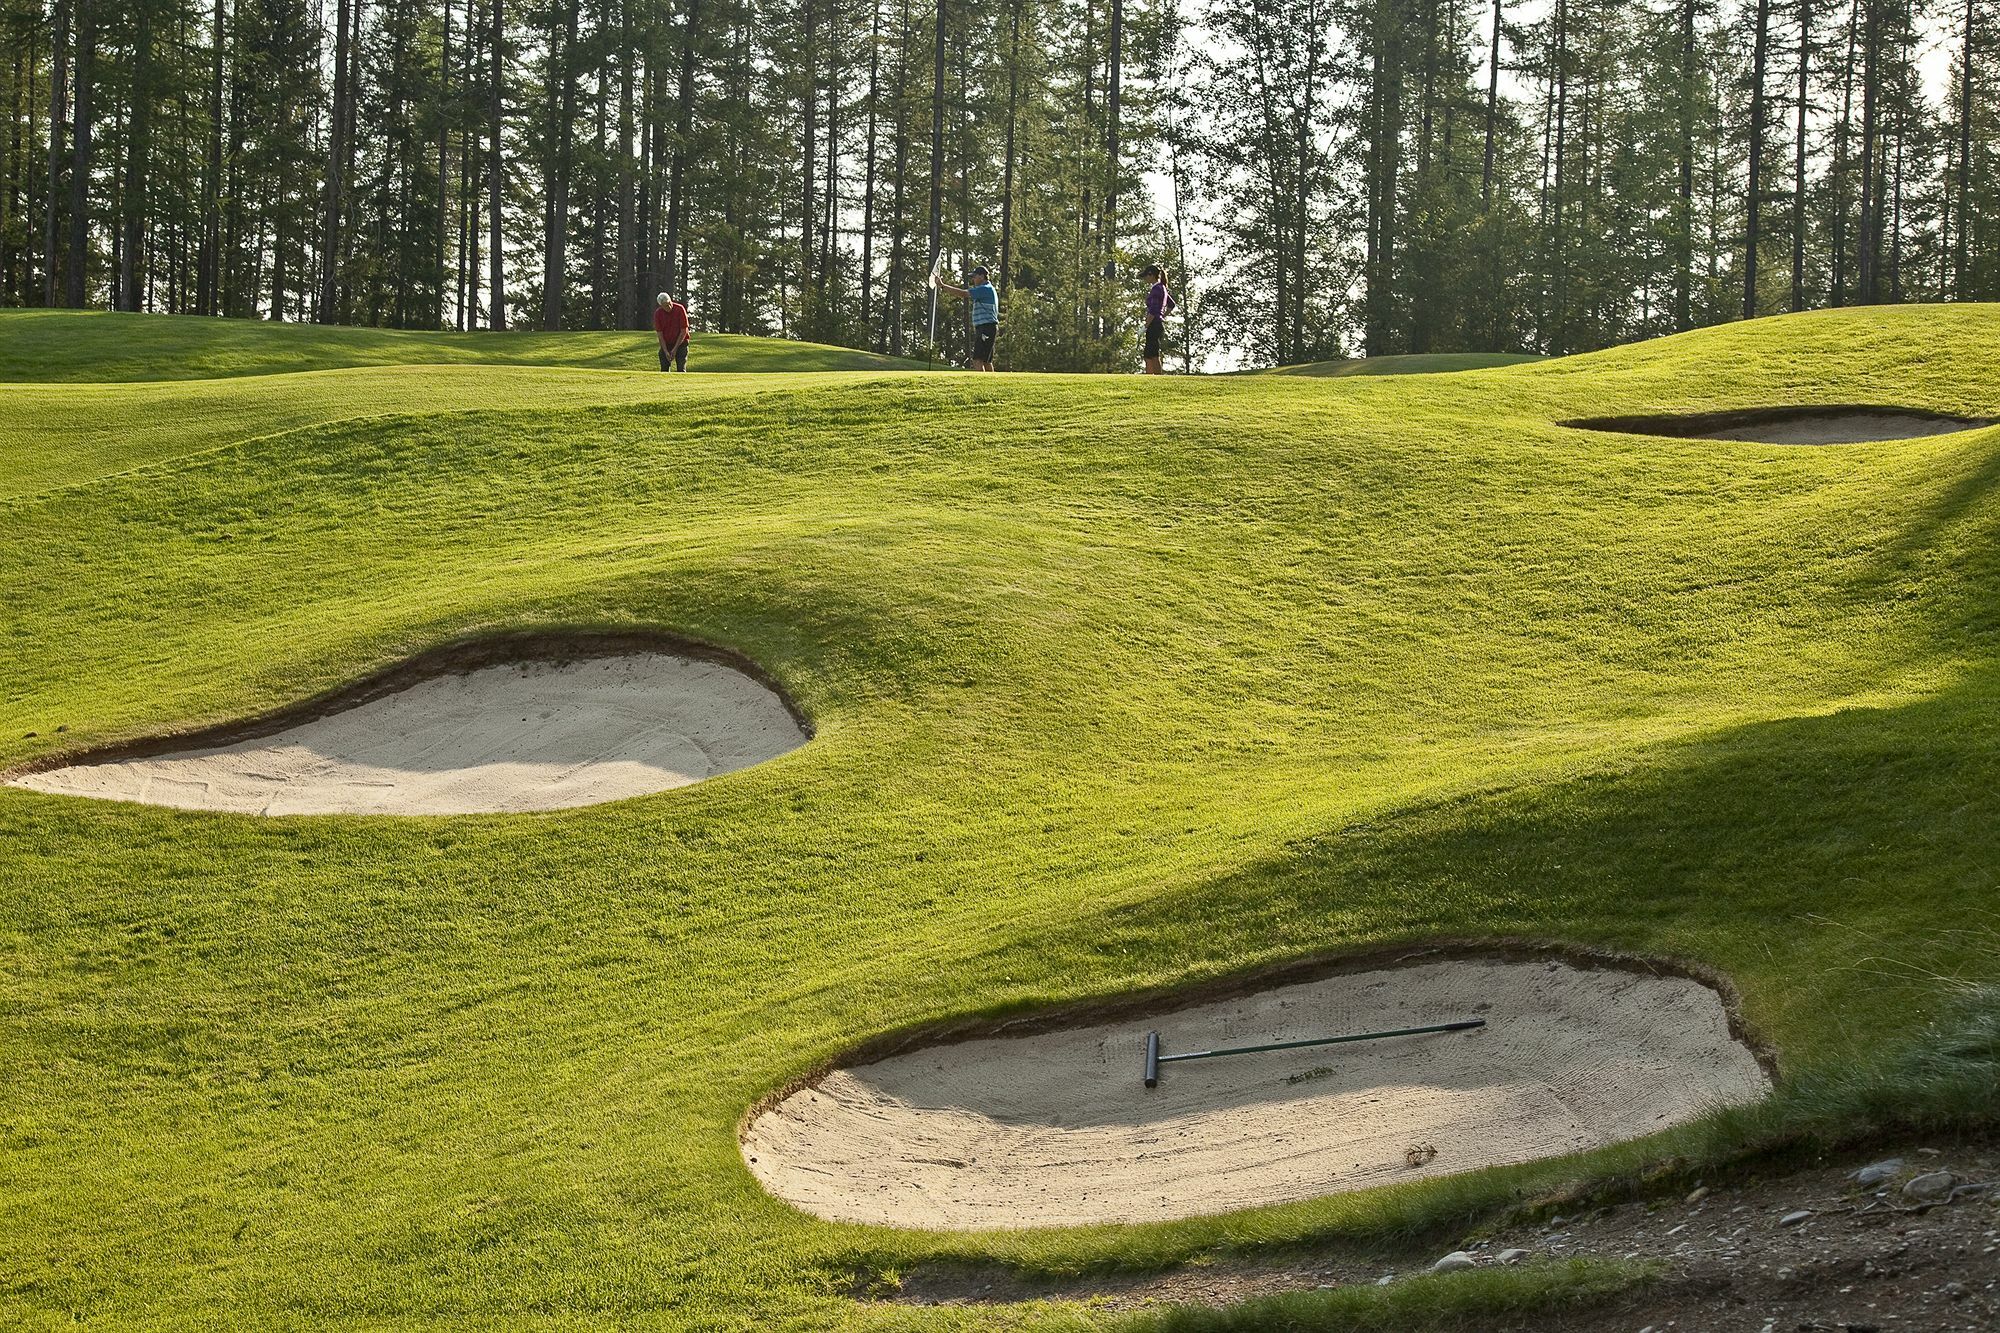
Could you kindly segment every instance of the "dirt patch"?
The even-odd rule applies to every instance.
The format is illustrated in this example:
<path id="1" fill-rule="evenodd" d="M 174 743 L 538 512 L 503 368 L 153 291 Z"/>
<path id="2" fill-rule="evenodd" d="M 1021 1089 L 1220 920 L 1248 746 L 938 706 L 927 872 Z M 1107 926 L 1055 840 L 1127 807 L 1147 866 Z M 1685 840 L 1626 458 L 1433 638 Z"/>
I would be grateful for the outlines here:
<path id="1" fill-rule="evenodd" d="M 1265 1261 L 1225 1258 L 1164 1272 L 1063 1283 L 1026 1282 L 1003 1269 L 923 1268 L 906 1275 L 889 1301 L 920 1305 L 995 1305 L 1035 1299 L 1089 1300 L 1097 1310 L 1120 1311 L 1175 1304 L 1218 1307 L 1277 1293 L 1380 1284 L 1427 1272 L 1451 1247 L 1467 1255 L 1473 1267 L 1577 1258 L 1654 1261 L 1665 1269 L 1660 1279 L 1591 1309 L 1480 1319 L 1473 1325 L 1486 1333 L 1631 1333 L 1642 1328 L 1754 1333 L 1803 1331 L 1991 1330 L 2000 1324 L 2000 1155 L 1990 1143 L 1934 1147 L 1909 1145 L 1829 1159 L 1792 1172 L 1754 1173 L 1661 1197 L 1604 1206 L 1543 1206 L 1535 1219 L 1421 1250 L 1372 1253 L 1345 1247 L 1316 1248 Z M 1944 1192 L 1921 1187 L 1941 1173 L 1952 1180 Z M 1856 1175 L 1869 1166 L 1888 1168 L 1861 1182 Z"/>
<path id="2" fill-rule="evenodd" d="M 49 792 L 208 810 L 276 815 L 330 813 L 447 814 L 545 810 L 593 804 L 678 787 L 748 766 L 795 748 L 811 736 L 793 706 L 772 685 L 719 650 L 638 636 L 601 636 L 571 640 L 492 640 L 440 650 L 331 695 L 269 717 L 186 736 L 156 738 L 11 774 L 9 784 Z"/>
<path id="3" fill-rule="evenodd" d="M 1693 977 L 1538 959 L 1473 957 L 1337 974 L 1196 1003 L 1164 997 L 1106 1022 L 930 1045 L 828 1072 L 753 1117 L 742 1140 L 746 1162 L 770 1192 L 824 1218 L 889 1225 L 964 1229 L 1150 1221 L 1261 1205 L 1575 1152 L 1657 1131 L 1716 1106 L 1762 1097 L 1769 1082 L 1752 1049 L 1734 1036 L 1722 995 Z M 1477 1030 L 1169 1064 L 1152 1090 L 1142 1083 L 1144 1034 L 1158 1029 L 1166 1054 L 1471 1019 L 1488 1020 Z"/>
<path id="4" fill-rule="evenodd" d="M 1779 407 L 1701 414 L 1624 416 L 1583 419 L 1560 423 L 1575 428 L 1619 433 L 1791 445 L 1824 445 L 1903 440 L 1974 429 L 1994 424 L 1993 419 L 1975 419 L 1903 408 L 1871 406 L 1827 406 L 1823 407 Z"/>

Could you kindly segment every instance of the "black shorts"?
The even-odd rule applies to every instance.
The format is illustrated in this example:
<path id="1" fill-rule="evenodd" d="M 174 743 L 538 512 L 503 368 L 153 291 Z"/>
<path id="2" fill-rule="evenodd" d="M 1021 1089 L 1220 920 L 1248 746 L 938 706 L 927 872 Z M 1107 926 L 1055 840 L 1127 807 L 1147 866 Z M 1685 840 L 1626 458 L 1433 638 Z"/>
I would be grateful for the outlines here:
<path id="1" fill-rule="evenodd" d="M 974 326 L 970 356 L 972 360 L 991 363 L 994 358 L 999 326 L 995 323 L 985 323 Z"/>
<path id="2" fill-rule="evenodd" d="M 1155 360 L 1161 358 L 1164 330 L 1164 320 L 1148 320 L 1145 327 L 1144 356 L 1147 360 Z"/>

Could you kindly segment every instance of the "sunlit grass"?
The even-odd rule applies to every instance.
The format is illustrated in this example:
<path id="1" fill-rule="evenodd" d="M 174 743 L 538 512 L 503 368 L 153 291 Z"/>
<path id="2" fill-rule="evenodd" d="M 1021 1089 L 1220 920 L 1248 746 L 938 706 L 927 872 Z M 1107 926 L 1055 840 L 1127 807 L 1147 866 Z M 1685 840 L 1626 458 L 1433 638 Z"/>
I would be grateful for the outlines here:
<path id="1" fill-rule="evenodd" d="M 1562 429 L 1569 417 L 1830 400 L 1991 413 L 2000 308 L 1835 311 L 1473 376 L 1180 380 L 891 374 L 687 378 L 488 366 L 247 375 L 234 381 L 0 390 L 0 761 L 250 713 L 327 688 L 422 647 L 496 628 L 659 626 L 742 649 L 779 676 L 819 724 L 813 743 L 774 762 L 662 796 L 549 815 L 420 819 L 214 816 L 0 790 L 0 1317 L 130 1324 L 655 1322 L 700 1327 L 990 1321 L 853 1304 L 853 1280 L 940 1259 L 1005 1262 L 1044 1276 L 1335 1237 L 1413 1235 L 1587 1170 L 1635 1171 L 1655 1149 L 1159 1226 L 941 1236 L 818 1223 L 764 1196 L 737 1158 L 735 1127 L 756 1099 L 870 1034 L 927 1020 L 1210 977 L 1263 961 L 1409 938 L 1521 936 L 1692 958 L 1729 972 L 1787 1072 L 1787 1102 L 1675 1142 L 1706 1154 L 1780 1130 L 1834 1079 L 1894 1065 L 1947 1008 L 1935 972 L 1987 979 L 2000 838 L 2000 430 L 1828 450 L 1656 441 Z M 1072 1305 L 1022 1313 L 1018 1325 L 1071 1328 L 1100 1318 Z M 1825 1094 L 1834 1121 L 1888 1114 L 1874 1099 Z M 234 330 L 245 367 L 292 358 Z M 29 359 L 12 316 L 0 320 L 0 358 Z"/>

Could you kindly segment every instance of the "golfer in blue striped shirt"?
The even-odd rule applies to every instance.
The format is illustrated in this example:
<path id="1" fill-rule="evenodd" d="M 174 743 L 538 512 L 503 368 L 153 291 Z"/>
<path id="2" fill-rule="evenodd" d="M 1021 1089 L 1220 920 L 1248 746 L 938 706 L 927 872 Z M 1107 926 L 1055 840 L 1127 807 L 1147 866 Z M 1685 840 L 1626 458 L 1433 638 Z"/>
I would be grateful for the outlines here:
<path id="1" fill-rule="evenodd" d="M 956 287 L 938 278 L 937 285 L 940 291 L 969 300 L 973 334 L 969 368 L 975 371 L 993 372 L 999 321 L 999 303 L 997 290 L 991 283 L 988 269 L 984 265 L 971 269 L 968 287 Z"/>

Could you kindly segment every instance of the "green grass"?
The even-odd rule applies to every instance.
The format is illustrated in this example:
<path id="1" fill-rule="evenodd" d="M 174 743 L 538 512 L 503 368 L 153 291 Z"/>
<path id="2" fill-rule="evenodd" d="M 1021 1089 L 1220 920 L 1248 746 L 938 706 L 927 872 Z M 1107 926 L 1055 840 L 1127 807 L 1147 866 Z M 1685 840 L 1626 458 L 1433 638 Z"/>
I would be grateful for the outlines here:
<path id="1" fill-rule="evenodd" d="M 1285 376 L 1334 377 L 1444 373 L 1526 364 L 1542 360 L 1538 355 L 1524 353 L 1431 353 L 1388 355 L 1355 359 L 1312 362 L 1272 368 L 1254 373 Z"/>
<path id="2" fill-rule="evenodd" d="M 37 310 L 0 310 L 0 384 L 27 381 L 110 383 L 143 380 L 194 380 L 366 366 L 434 364 L 541 366 L 601 370 L 657 370 L 657 342 L 650 330 L 560 333 L 524 332 L 461 334 L 171 316 Z M 690 348 L 689 371 L 728 373 L 922 368 L 922 363 L 820 344 L 696 331 Z"/>
<path id="3" fill-rule="evenodd" d="M 928 1262 L 998 1261 L 1038 1275 L 1157 1265 L 1208 1252 L 1433 1233 L 1525 1191 L 1778 1135 L 1908 1117 L 1975 1117 L 1996 1065 L 1977 1030 L 1930 1080 L 1897 1074 L 1956 1014 L 1937 974 L 1992 981 L 2000 796 L 2000 431 L 1821 450 L 1645 439 L 1559 428 L 1570 417 L 1843 400 L 1989 415 L 2000 403 L 2000 308 L 1971 306 L 1794 316 L 1482 375 L 1354 379 L 775 374 L 740 380 L 467 365 L 447 376 L 365 369 L 211 383 L 8 388 L 0 414 L 0 767 L 75 746 L 262 711 L 454 637 L 521 626 L 658 626 L 741 648 L 781 678 L 820 725 L 813 743 L 774 762 L 677 792 L 553 815 L 402 820 L 211 815 L 0 791 L 0 1322 L 173 1325 L 1095 1327 L 1104 1316 L 1060 1302 L 1005 1315 L 855 1305 L 851 1285 Z M 865 1036 L 917 1022 L 1216 976 L 1276 958 L 1437 936 L 1530 936 L 1694 958 L 1730 972 L 1789 1075 L 1775 1107 L 1591 1158 L 1149 1227 L 940 1235 L 825 1224 L 765 1197 L 738 1159 L 734 1131 L 748 1104 Z M 100 432 L 65 451 L 76 419 Z"/>

